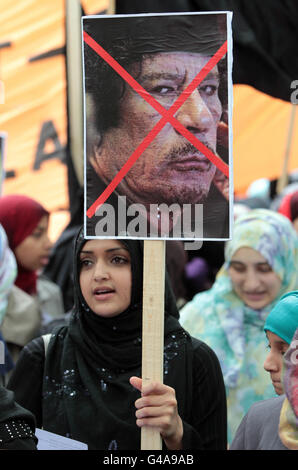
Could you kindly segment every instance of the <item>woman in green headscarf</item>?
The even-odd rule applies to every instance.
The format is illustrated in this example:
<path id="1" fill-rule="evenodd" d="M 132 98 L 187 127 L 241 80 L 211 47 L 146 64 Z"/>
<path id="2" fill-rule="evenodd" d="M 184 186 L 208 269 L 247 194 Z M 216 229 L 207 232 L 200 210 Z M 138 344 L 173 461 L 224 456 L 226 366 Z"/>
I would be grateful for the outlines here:
<path id="1" fill-rule="evenodd" d="M 265 369 L 270 368 L 271 377 L 275 390 L 279 396 L 260 401 L 252 405 L 239 426 L 230 448 L 232 450 L 298 450 L 298 397 L 297 393 L 298 383 L 298 291 L 293 291 L 281 297 L 281 298 L 269 314 L 264 328 L 269 341 L 270 352 L 265 362 Z"/>
<path id="2" fill-rule="evenodd" d="M 298 328 L 297 328 L 293 337 L 291 344 L 284 357 L 283 382 L 286 396 L 282 406 L 279 422 L 279 438 L 287 449 L 298 450 L 298 396 L 297 392 L 298 386 Z"/>
<path id="3" fill-rule="evenodd" d="M 272 397 L 274 393 L 270 380 L 263 368 L 266 352 L 266 339 L 264 333 L 265 320 L 279 298 L 284 294 L 298 288 L 298 239 L 290 221 L 280 214 L 264 209 L 255 209 L 237 219 L 234 226 L 233 239 L 226 244 L 225 253 L 225 262 L 218 274 L 215 282 L 210 290 L 196 295 L 180 312 L 181 325 L 192 335 L 207 343 L 216 353 L 220 361 L 226 387 L 228 408 L 228 440 L 231 441 L 240 421 L 254 402 Z"/>
<path id="4" fill-rule="evenodd" d="M 291 342 L 298 325 L 298 291 L 293 291 L 281 297 L 281 298 L 267 317 L 264 328 L 269 344 L 270 351 L 266 358 L 264 365 L 265 370 L 270 373 L 271 380 L 277 396 L 284 393 L 282 378 L 283 357 Z"/>

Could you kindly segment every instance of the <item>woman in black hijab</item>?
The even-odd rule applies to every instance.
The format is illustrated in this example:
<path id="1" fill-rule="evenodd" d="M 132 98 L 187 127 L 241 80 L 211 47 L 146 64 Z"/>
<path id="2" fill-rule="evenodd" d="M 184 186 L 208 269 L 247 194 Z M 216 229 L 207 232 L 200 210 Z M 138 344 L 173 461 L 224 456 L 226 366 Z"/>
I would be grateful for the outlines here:
<path id="1" fill-rule="evenodd" d="M 87 443 L 90 450 L 110 449 L 129 450 L 140 448 L 140 426 L 150 424 L 159 429 L 166 449 L 226 449 L 226 401 L 222 373 L 216 356 L 208 346 L 198 340 L 194 340 L 179 324 L 176 303 L 167 278 L 165 293 L 164 382 L 153 387 L 146 399 L 150 406 L 144 406 L 144 398 L 140 398 L 141 380 L 141 366 L 143 242 L 138 240 L 85 240 L 82 228 L 75 239 L 74 252 L 74 276 L 75 304 L 69 325 L 57 328 L 53 333 L 45 355 L 44 344 L 42 338 L 35 339 L 24 348 L 8 385 L 15 393 L 16 401 L 34 413 L 39 428 Z"/>

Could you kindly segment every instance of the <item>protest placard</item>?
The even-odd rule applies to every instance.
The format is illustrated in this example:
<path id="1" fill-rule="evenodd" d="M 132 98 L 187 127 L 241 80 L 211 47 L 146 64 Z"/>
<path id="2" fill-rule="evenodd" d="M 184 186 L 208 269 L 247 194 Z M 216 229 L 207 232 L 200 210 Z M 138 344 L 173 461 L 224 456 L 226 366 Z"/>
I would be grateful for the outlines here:
<path id="1" fill-rule="evenodd" d="M 165 240 L 173 239 L 188 240 L 221 240 L 230 238 L 232 205 L 231 104 L 231 15 L 227 12 L 190 14 L 91 16 L 82 18 L 85 144 L 84 149 L 85 209 L 85 238 L 144 238 L 143 321 L 142 348 L 142 373 L 143 385 L 153 381 L 163 382 L 163 347 L 165 258 Z M 160 433 L 146 427 L 142 428 L 141 449 L 161 449 Z"/>
<path id="2" fill-rule="evenodd" d="M 231 18 L 227 12 L 216 13 L 109 16 L 92 16 L 83 18 L 83 58 L 85 109 L 85 232 L 86 238 L 126 237 L 133 238 L 201 240 L 226 239 L 230 238 L 232 200 L 231 109 Z"/>

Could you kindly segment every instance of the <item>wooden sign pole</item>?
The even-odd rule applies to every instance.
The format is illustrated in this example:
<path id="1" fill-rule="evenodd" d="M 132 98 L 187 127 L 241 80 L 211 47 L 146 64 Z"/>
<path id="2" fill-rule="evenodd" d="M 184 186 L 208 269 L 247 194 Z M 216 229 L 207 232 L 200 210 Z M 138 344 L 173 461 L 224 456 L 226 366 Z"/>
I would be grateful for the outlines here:
<path id="1" fill-rule="evenodd" d="M 108 4 L 107 14 L 110 15 L 114 15 L 115 13 L 115 0 L 109 0 L 109 6 Z"/>
<path id="2" fill-rule="evenodd" d="M 283 167 L 281 175 L 277 183 L 277 187 L 276 191 L 279 195 L 286 186 L 287 186 L 288 182 L 288 165 L 291 147 L 292 138 L 295 119 L 296 111 L 296 104 L 292 104 L 291 114 L 288 134 L 285 155 L 283 165 Z"/>
<path id="3" fill-rule="evenodd" d="M 143 385 L 147 384 L 153 381 L 163 383 L 163 360 L 164 338 L 164 302 L 165 280 L 165 241 L 161 240 L 146 240 L 144 243 L 144 267 L 143 290 L 143 322 L 142 345 L 142 375 Z M 141 432 L 141 450 L 162 450 L 162 440 L 159 432 L 149 427 L 142 427 Z"/>
<path id="4" fill-rule="evenodd" d="M 83 132 L 83 87 L 82 64 L 81 41 L 81 6 L 79 0 L 66 0 L 66 56 L 67 78 L 68 104 L 68 113 L 70 141 L 70 151 L 76 174 L 79 183 L 82 187 L 84 183 L 84 162 L 83 153 L 84 145 L 83 141 L 84 137 Z"/>
<path id="5" fill-rule="evenodd" d="M 143 288 L 143 320 L 142 343 L 142 375 L 143 385 L 147 384 L 153 381 L 163 383 L 163 360 L 164 338 L 164 300 L 165 278 L 165 241 L 161 240 L 144 240 L 144 265 Z M 162 450 L 162 440 L 159 432 L 149 427 L 142 427 L 141 432 L 141 450 Z M 115 0 L 110 0 L 107 14 L 115 14 Z"/>

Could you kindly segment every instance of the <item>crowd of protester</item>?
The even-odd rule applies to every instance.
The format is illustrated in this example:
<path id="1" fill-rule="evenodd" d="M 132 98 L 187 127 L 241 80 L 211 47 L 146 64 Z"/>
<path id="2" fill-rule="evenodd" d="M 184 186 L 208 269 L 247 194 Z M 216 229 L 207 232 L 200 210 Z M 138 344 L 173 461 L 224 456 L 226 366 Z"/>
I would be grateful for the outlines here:
<path id="1" fill-rule="evenodd" d="M 36 427 L 86 443 L 89 449 L 134 449 L 140 446 L 140 428 L 149 425 L 160 432 L 164 449 L 182 450 L 298 449 L 297 364 L 298 306 L 298 187 L 292 183 L 278 196 L 271 198 L 267 179 L 251 185 L 246 198 L 235 199 L 233 238 L 226 242 L 205 242 L 199 251 L 187 252 L 180 241 L 167 241 L 164 335 L 164 383 L 143 384 L 141 377 L 142 347 L 142 304 L 143 242 L 138 240 L 87 240 L 81 226 L 68 227 L 53 247 L 48 236 L 49 212 L 37 201 L 22 195 L 1 196 L 0 201 L 0 351 L 0 449 L 37 449 Z M 67 267 L 61 280 L 58 261 L 62 259 Z"/>

